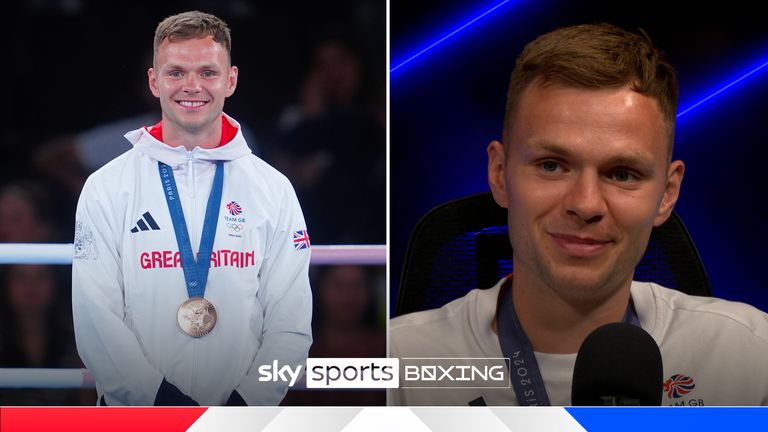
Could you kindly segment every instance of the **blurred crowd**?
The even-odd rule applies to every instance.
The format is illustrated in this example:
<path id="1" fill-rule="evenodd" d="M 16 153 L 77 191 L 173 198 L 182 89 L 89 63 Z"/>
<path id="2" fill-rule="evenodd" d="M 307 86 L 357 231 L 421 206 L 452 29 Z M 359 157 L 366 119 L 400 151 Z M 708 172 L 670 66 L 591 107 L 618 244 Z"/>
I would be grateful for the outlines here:
<path id="1" fill-rule="evenodd" d="M 35 91 L 11 91 L 11 125 L 0 134 L 5 149 L 17 149 L 22 157 L 5 160 L 0 181 L 0 243 L 72 243 L 76 200 L 87 176 L 131 147 L 122 136 L 127 131 L 156 123 L 160 119 L 159 106 L 147 90 L 145 74 L 151 58 L 147 53 L 156 23 L 166 15 L 194 7 L 217 14 L 230 24 L 233 34 L 233 62 L 241 69 L 240 87 L 224 109 L 244 126 L 244 135 L 255 153 L 289 177 L 301 202 L 312 244 L 384 244 L 386 237 L 386 166 L 385 1 L 376 0 L 330 2 L 319 7 L 324 13 L 310 11 L 286 24 L 292 13 L 287 7 L 255 6 L 248 1 L 174 1 L 150 17 L 125 7 L 123 21 L 143 22 L 134 31 L 111 42 L 115 51 L 91 60 L 80 80 L 91 81 L 89 74 L 111 74 L 110 63 L 120 64 L 119 73 L 136 79 L 107 86 L 109 76 L 90 84 L 91 90 L 63 103 L 70 88 L 58 87 L 55 81 L 37 82 L 33 70 L 16 82 L 32 85 Z M 71 272 L 68 265 L 0 265 L 0 368 L 82 368 L 74 341 L 71 308 Z M 383 266 L 314 266 L 310 269 L 315 305 L 311 357 L 385 357 L 385 274 Z M 127 30 L 116 22 L 114 30 L 92 22 L 103 21 L 107 12 L 94 1 L 37 1 L 20 3 L 19 19 L 53 27 L 88 22 L 87 28 L 56 35 L 79 47 L 70 52 L 75 64 L 90 31 L 110 39 Z M 14 389 L 0 387 L 0 405 L 95 405 L 94 390 Z M 384 405 L 384 392 L 333 392 L 291 391 L 283 403 L 288 405 Z M 16 42 L 13 56 L 20 64 L 36 64 L 44 54 L 36 54 L 35 36 Z M 128 107 L 102 103 L 102 88 L 118 92 Z M 272 26 L 258 31 L 275 33 L 271 41 L 260 38 L 252 23 Z M 45 103 L 62 103 L 54 112 Z M 125 60 L 118 60 L 121 48 L 126 50 Z M 38 105 L 40 111 L 28 113 L 29 107 Z M 60 67 L 67 74 L 67 63 L 50 67 Z M 277 52 L 282 57 L 266 61 Z"/>

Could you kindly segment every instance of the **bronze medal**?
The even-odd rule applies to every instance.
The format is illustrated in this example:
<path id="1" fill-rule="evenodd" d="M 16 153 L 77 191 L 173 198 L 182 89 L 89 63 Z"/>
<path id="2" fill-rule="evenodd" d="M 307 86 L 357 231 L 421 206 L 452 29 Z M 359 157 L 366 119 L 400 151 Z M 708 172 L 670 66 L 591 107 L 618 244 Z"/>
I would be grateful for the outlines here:
<path id="1" fill-rule="evenodd" d="M 206 335 L 211 332 L 215 325 L 217 320 L 217 313 L 212 303 L 206 299 L 201 297 L 196 297 L 186 300 L 179 308 L 177 314 L 177 320 L 180 327 L 183 332 L 192 337 L 198 338 Z"/>

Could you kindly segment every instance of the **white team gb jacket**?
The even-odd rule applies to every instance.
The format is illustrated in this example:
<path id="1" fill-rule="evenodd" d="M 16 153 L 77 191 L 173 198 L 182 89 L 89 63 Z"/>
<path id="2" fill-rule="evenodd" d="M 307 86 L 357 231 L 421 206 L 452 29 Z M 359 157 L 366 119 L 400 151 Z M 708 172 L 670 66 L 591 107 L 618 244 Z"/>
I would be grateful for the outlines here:
<path id="1" fill-rule="evenodd" d="M 641 326 L 652 336 L 658 345 L 663 359 L 663 405 L 676 406 L 741 405 L 768 405 L 768 314 L 748 305 L 710 297 L 691 296 L 653 283 L 632 281 L 631 294 Z M 449 358 L 466 357 L 503 358 L 497 334 L 491 328 L 503 279 L 491 289 L 473 291 L 441 308 L 404 315 L 393 319 L 390 325 L 390 353 L 392 357 L 435 357 Z M 464 406 L 481 396 L 487 405 L 519 405 L 513 388 L 434 389 L 414 388 L 388 389 L 389 403 L 393 405 L 451 405 Z M 570 405 L 573 370 L 577 354 L 546 354 L 536 352 L 535 354 L 550 401 L 554 405 Z"/>
<path id="2" fill-rule="evenodd" d="M 285 395 L 289 384 L 281 381 L 259 382 L 259 365 L 304 365 L 311 342 L 311 293 L 308 278 L 310 252 L 304 219 L 292 186 L 284 176 L 251 153 L 234 119 L 226 117 L 238 130 L 235 139 L 216 149 L 171 147 L 155 139 L 144 127 L 124 135 L 135 146 L 91 175 L 85 183 L 77 208 L 72 294 L 76 342 L 81 359 L 94 376 L 99 397 L 104 396 L 107 405 L 153 405 L 159 386 L 164 378 L 202 405 L 223 405 L 235 389 L 249 405 L 277 405 Z M 184 334 L 177 323 L 177 309 L 188 297 L 177 242 L 158 170 L 158 160 L 172 167 L 194 254 L 198 251 L 206 207 L 218 159 L 224 161 L 224 183 L 205 297 L 214 304 L 219 319 L 210 334 L 197 339 Z"/>

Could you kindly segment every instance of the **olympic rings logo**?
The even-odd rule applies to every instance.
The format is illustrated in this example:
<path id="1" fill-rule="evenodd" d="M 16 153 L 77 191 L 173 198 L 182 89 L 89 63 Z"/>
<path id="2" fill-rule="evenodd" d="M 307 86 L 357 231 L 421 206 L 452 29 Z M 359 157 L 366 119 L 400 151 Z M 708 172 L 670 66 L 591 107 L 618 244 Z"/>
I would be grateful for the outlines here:
<path id="1" fill-rule="evenodd" d="M 228 229 L 229 229 L 235 232 L 240 232 L 243 228 L 243 224 L 231 223 L 227 223 L 226 225 Z"/>

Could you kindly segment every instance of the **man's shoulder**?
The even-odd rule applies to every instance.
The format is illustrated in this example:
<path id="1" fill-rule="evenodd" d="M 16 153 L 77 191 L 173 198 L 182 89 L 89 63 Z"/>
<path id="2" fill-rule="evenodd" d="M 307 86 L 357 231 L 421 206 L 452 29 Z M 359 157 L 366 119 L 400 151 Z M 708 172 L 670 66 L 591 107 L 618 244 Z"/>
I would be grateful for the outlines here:
<path id="1" fill-rule="evenodd" d="M 473 307 L 477 305 L 478 301 L 488 296 L 490 291 L 499 291 L 495 286 L 489 290 L 473 289 L 465 295 L 448 303 L 442 307 L 433 309 L 410 313 L 396 317 L 391 320 L 390 330 L 420 326 L 439 325 L 444 322 L 452 320 L 459 316 L 468 313 Z"/>
<path id="2" fill-rule="evenodd" d="M 654 315 L 654 324 L 663 328 L 675 328 L 683 326 L 691 326 L 700 330 L 709 328 L 729 331 L 733 336 L 733 332 L 742 333 L 768 345 L 768 314 L 746 303 L 726 300 L 714 297 L 706 297 L 690 295 L 652 283 L 635 283 L 633 285 L 633 298 L 643 304 L 647 314 Z M 651 304 L 654 310 L 650 313 L 649 308 Z"/>
<path id="3" fill-rule="evenodd" d="M 137 161 L 138 154 L 135 149 L 131 149 L 116 157 L 89 175 L 83 190 L 91 190 L 95 188 L 109 190 L 116 190 L 120 185 L 133 184 L 133 179 L 130 177 L 135 175 L 136 171 L 135 164 Z"/>
<path id="4" fill-rule="evenodd" d="M 244 175 L 249 177 L 251 181 L 258 185 L 263 185 L 274 193 L 280 191 L 293 193 L 293 187 L 290 181 L 284 174 L 259 157 L 252 153 L 231 162 L 238 168 L 237 176 Z"/>
<path id="5" fill-rule="evenodd" d="M 485 290 L 476 289 L 440 308 L 406 314 L 390 320 L 390 334 L 392 353 L 397 356 L 434 356 L 453 355 L 457 356 L 480 355 L 476 352 L 475 345 L 484 345 L 488 342 L 491 322 L 493 318 L 498 287 Z"/>
<path id="6" fill-rule="evenodd" d="M 760 405 L 768 403 L 768 375 L 764 373 L 768 356 L 768 314 L 746 304 L 712 297 L 693 296 L 650 283 L 633 283 L 632 296 L 643 327 L 652 335 L 659 345 L 666 379 L 664 404 L 675 405 Z M 678 378 L 689 381 L 690 388 L 680 396 L 674 389 Z"/>

